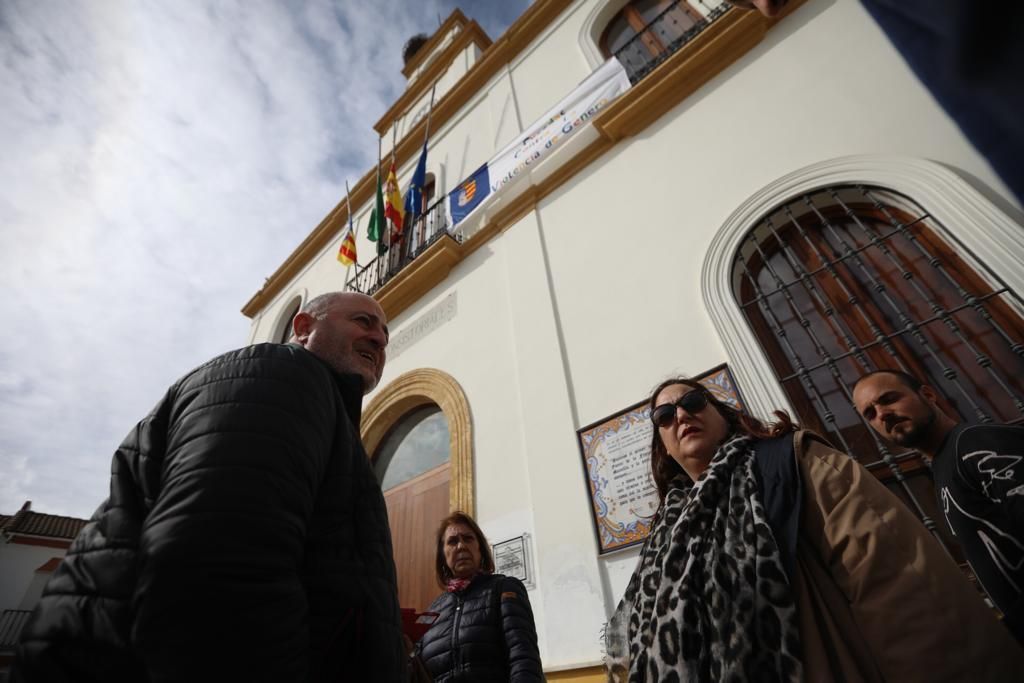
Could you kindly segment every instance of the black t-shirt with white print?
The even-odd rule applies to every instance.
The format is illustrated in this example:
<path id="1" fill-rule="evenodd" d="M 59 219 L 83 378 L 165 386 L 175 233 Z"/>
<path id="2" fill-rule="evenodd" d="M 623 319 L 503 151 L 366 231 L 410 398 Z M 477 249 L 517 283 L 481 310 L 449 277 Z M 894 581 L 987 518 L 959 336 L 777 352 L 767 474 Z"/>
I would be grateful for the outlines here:
<path id="1" fill-rule="evenodd" d="M 1020 642 L 1024 643 L 1024 427 L 1005 425 L 958 425 L 947 436 L 933 462 L 933 472 L 938 502 L 952 531 L 963 548 L 968 560 L 982 587 L 1004 615 L 1004 622 Z"/>

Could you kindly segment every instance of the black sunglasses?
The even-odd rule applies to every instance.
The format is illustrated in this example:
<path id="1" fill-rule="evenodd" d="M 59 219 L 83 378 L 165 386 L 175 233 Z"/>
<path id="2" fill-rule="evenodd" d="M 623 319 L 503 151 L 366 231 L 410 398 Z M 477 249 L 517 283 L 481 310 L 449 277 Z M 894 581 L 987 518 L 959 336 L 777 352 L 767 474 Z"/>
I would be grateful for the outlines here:
<path id="1" fill-rule="evenodd" d="M 682 396 L 674 402 L 662 404 L 655 407 L 651 414 L 652 421 L 658 428 L 666 428 L 673 423 L 678 408 L 681 408 L 691 415 L 698 413 L 708 405 L 707 393 L 701 389 L 693 389 Z"/>

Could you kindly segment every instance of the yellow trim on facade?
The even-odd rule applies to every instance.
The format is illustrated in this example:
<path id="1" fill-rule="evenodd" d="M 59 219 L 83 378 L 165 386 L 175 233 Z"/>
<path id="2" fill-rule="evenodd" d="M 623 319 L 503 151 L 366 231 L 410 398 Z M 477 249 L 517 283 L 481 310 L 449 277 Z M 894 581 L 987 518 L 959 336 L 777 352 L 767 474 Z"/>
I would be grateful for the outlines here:
<path id="1" fill-rule="evenodd" d="M 571 4 L 572 0 L 536 0 L 484 53 L 474 66 L 436 103 L 431 117 L 432 127 L 436 130 L 458 113 L 461 109 L 497 72 L 511 61 Z M 314 258 L 347 227 L 348 203 L 341 197 L 338 203 L 331 211 L 288 257 L 241 309 L 242 314 L 252 318 L 268 305 L 301 271 Z M 420 152 L 426 124 L 425 118 L 407 131 L 396 147 L 396 164 L 400 167 Z M 370 201 L 375 189 L 376 168 L 372 167 L 350 190 L 352 205 L 358 207 Z"/>
<path id="2" fill-rule="evenodd" d="M 542 183 L 528 188 L 463 245 L 453 249 L 459 259 L 445 258 L 445 272 L 491 238 L 512 225 L 544 198 L 604 154 L 622 139 L 636 135 L 737 60 L 759 43 L 769 29 L 803 4 L 807 0 L 790 0 L 781 16 L 769 19 L 754 11 L 733 10 L 715 22 L 595 117 L 592 124 L 602 136 L 564 164 Z M 484 54 L 478 62 L 435 107 L 432 121 L 438 126 L 452 117 L 487 80 L 524 48 L 568 6 L 569 0 L 538 0 Z M 347 221 L 347 210 L 340 204 L 266 282 L 241 311 L 251 318 L 291 281 L 307 263 L 341 232 Z M 385 294 L 390 298 L 385 310 L 391 320 L 436 284 L 437 268 L 422 269 L 424 282 L 411 273 L 393 285 L 389 284 L 376 295 L 379 301 Z M 426 121 L 421 121 L 398 144 L 398 157 L 404 159 L 418 153 Z M 369 201 L 375 182 L 375 169 L 371 169 L 352 193 L 354 206 Z M 428 248 L 428 254 L 444 240 Z"/>
<path id="3" fill-rule="evenodd" d="M 372 459 L 387 434 L 396 423 L 413 409 L 433 403 L 442 409 L 447 419 L 450 436 L 450 480 L 449 485 L 450 511 L 460 510 L 475 516 L 475 501 L 473 491 L 472 425 L 468 402 L 461 387 L 453 377 L 438 369 L 424 368 L 404 373 L 377 392 L 362 413 L 361 436 L 365 449 Z"/>
<path id="4" fill-rule="evenodd" d="M 373 127 L 379 135 L 384 137 L 390 132 L 393 122 L 406 113 L 409 108 L 424 95 L 452 64 L 465 49 L 474 44 L 484 51 L 492 45 L 492 41 L 475 21 L 470 21 L 447 47 L 429 65 L 412 86 L 407 89 L 393 104 Z"/>
<path id="5" fill-rule="evenodd" d="M 548 681 L 559 681 L 577 683 L 603 683 L 608 680 L 604 667 L 597 666 L 595 667 L 590 667 L 545 673 L 545 676 Z"/>
<path id="6" fill-rule="evenodd" d="M 411 75 L 455 26 L 463 26 L 469 21 L 460 9 L 456 7 L 408 63 L 403 66 L 401 72 L 407 79 Z"/>
<path id="7" fill-rule="evenodd" d="M 388 320 L 393 320 L 396 316 L 445 279 L 453 266 L 465 258 L 466 251 L 452 238 L 446 236 L 439 239 L 383 286 L 374 296 L 383 309 Z"/>
<path id="8" fill-rule="evenodd" d="M 451 245 L 445 256 L 443 272 L 437 267 L 425 268 L 420 272 L 402 273 L 375 295 L 389 318 L 393 319 L 442 280 L 456 264 L 498 234 L 512 226 L 536 207 L 538 203 L 612 148 L 619 140 L 639 133 L 758 44 L 771 26 L 778 22 L 781 17 L 769 20 L 756 11 L 733 11 L 714 23 L 594 118 L 593 124 L 601 136 L 561 166 L 540 184 L 530 186 L 506 206 L 488 218 L 488 222 L 462 245 Z M 787 7 L 787 15 L 806 0 L 793 0 Z M 432 257 L 431 251 L 445 239 L 429 248 L 421 258 Z"/>

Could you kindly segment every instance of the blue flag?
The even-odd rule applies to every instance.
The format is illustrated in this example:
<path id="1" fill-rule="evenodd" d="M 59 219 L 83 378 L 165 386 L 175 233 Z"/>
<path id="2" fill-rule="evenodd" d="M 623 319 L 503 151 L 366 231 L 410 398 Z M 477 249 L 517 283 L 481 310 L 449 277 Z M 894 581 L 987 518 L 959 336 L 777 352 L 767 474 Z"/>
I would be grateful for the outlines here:
<path id="1" fill-rule="evenodd" d="M 411 217 L 414 221 L 418 216 L 418 212 L 414 212 L 414 204 L 415 196 L 414 187 L 410 185 L 405 197 L 404 208 L 405 215 Z"/>
<path id="2" fill-rule="evenodd" d="M 413 175 L 406 195 L 405 204 L 405 208 L 406 214 L 411 214 L 415 218 L 422 214 L 423 210 L 423 192 L 426 181 L 427 140 L 424 140 L 423 148 Z"/>
<path id="3" fill-rule="evenodd" d="M 450 193 L 450 212 L 453 225 L 461 221 L 486 199 L 490 192 L 488 165 L 484 164 Z"/>

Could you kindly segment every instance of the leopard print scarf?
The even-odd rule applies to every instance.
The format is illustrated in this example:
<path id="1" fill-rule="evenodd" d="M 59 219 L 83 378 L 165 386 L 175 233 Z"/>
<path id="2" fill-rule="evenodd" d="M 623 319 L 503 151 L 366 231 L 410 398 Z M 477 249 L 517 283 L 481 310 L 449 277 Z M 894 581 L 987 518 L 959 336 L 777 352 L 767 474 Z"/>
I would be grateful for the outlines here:
<path id="1" fill-rule="evenodd" d="M 751 680 L 766 681 L 801 681 L 802 669 L 795 603 L 774 537 L 768 524 L 755 479 L 753 440 L 740 434 L 719 447 L 698 486 L 683 473 L 673 479 L 624 596 L 605 629 L 606 661 L 610 681 L 627 682 L 674 680 L 691 681 Z"/>

